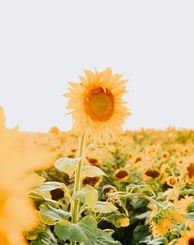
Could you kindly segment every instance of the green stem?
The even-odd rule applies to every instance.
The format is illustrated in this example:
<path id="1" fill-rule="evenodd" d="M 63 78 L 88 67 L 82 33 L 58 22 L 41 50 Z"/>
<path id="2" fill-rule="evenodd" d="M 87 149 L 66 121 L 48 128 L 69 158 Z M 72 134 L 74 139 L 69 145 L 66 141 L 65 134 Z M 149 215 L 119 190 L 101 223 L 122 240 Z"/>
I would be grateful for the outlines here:
<path id="1" fill-rule="evenodd" d="M 153 203 L 154 203 L 161 208 L 166 208 L 166 207 L 157 201 L 153 198 L 146 195 L 142 193 L 123 193 L 122 195 L 122 192 L 118 192 L 116 193 L 120 194 L 120 198 L 124 198 L 129 197 L 138 196 L 148 200 L 149 201 Z"/>
<path id="2" fill-rule="evenodd" d="M 81 159 L 78 162 L 78 164 L 75 175 L 74 191 L 73 194 L 74 195 L 80 190 L 81 186 L 81 176 L 82 168 L 83 158 L 82 160 L 83 153 L 85 146 L 85 133 L 83 133 L 80 138 L 79 147 L 79 156 L 77 156 Z M 78 222 L 79 218 L 79 216 L 78 218 L 80 202 L 77 198 L 73 198 L 72 206 L 71 209 L 72 219 L 72 223 L 74 223 Z M 71 244 L 75 244 L 77 243 L 73 243 Z"/>

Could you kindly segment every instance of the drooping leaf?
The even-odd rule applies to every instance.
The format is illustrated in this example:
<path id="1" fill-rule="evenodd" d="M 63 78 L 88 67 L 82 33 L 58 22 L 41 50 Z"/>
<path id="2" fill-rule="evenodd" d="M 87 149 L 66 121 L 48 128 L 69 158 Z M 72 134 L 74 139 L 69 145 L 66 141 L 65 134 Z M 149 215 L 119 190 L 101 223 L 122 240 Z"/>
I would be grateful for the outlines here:
<path id="1" fill-rule="evenodd" d="M 117 209 L 116 205 L 115 207 L 111 202 L 108 202 L 98 201 L 96 207 L 96 211 L 100 212 L 101 213 L 108 213 L 115 212 Z"/>
<path id="2" fill-rule="evenodd" d="M 105 176 L 106 174 L 99 168 L 95 166 L 92 166 L 84 165 L 82 169 L 82 178 L 89 177 L 103 176 L 103 175 Z"/>
<path id="3" fill-rule="evenodd" d="M 62 189 L 66 188 L 64 183 L 59 182 L 55 181 L 49 181 L 45 182 L 39 187 L 33 190 L 39 190 L 45 192 L 46 192 L 57 189 Z"/>
<path id="4" fill-rule="evenodd" d="M 55 168 L 62 172 L 63 172 L 69 175 L 69 177 L 70 179 L 73 175 L 76 169 L 78 162 L 82 159 L 78 158 L 69 158 L 63 157 L 65 158 L 61 158 L 56 161 L 55 162 L 54 164 Z"/>
<path id="5" fill-rule="evenodd" d="M 72 223 L 70 222 L 65 220 L 61 221 L 55 225 L 54 230 L 55 234 L 59 237 L 59 239 L 66 241 L 67 240 L 80 242 L 79 243 L 83 242 L 86 245 L 90 245 L 95 244 L 95 243 L 97 239 L 97 223 L 95 219 L 91 216 L 87 216 L 77 223 Z"/>
<path id="6" fill-rule="evenodd" d="M 89 208 L 94 209 L 96 206 L 98 199 L 98 193 L 96 189 L 89 185 L 88 185 L 84 187 L 78 192 L 77 192 L 75 196 L 81 201 L 86 204 Z"/>
<path id="7" fill-rule="evenodd" d="M 61 209 L 53 208 L 52 206 L 43 204 L 40 207 L 40 216 L 43 222 L 48 225 L 53 225 L 58 221 L 64 219 L 68 219 L 70 217 L 70 213 Z"/>
<path id="8" fill-rule="evenodd" d="M 42 197 L 44 199 L 51 199 L 51 196 L 50 191 L 57 189 L 61 189 L 65 192 L 69 191 L 68 190 L 64 183 L 59 182 L 55 181 L 46 181 L 48 182 L 44 182 L 40 187 L 33 189 L 30 193 L 31 196 L 37 198 L 35 197 L 40 198 Z"/>

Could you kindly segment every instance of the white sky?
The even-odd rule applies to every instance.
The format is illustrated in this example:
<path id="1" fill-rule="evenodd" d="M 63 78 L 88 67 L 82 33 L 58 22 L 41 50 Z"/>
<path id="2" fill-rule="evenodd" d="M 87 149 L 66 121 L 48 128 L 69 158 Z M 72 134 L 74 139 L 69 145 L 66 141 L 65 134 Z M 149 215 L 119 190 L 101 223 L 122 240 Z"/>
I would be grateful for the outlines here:
<path id="1" fill-rule="evenodd" d="M 194 128 L 194 36 L 194 0 L 189 0 L 72 0 L 1 0 L 0 5 L 0 104 L 4 109 L 7 119 L 7 126 L 12 127 L 19 124 L 20 130 L 31 131 L 48 131 L 54 124 L 63 130 L 69 130 L 71 126 L 71 117 L 64 114 L 68 111 L 65 108 L 66 102 L 62 94 L 67 92 L 67 81 L 79 82 L 78 77 L 83 74 L 83 69 L 95 69 L 102 70 L 110 66 L 114 73 L 123 73 L 125 79 L 129 79 L 128 88 L 129 92 L 125 97 L 128 101 L 128 105 L 133 114 L 126 121 L 124 128 L 130 130 L 142 128 L 150 128 L 163 129 L 169 126 L 174 126 L 178 128 Z"/>

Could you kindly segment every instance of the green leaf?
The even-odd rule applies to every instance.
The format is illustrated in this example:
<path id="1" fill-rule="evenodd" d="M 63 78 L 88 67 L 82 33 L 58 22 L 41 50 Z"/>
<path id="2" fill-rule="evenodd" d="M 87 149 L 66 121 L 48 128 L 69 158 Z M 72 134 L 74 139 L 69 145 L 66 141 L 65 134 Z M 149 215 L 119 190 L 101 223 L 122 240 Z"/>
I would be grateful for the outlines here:
<path id="1" fill-rule="evenodd" d="M 89 185 L 87 185 L 87 186 L 83 188 L 85 193 L 86 193 L 85 200 L 85 204 L 86 204 L 92 209 L 94 209 L 96 206 L 98 199 L 98 191 L 96 189 Z"/>
<path id="2" fill-rule="evenodd" d="M 95 209 L 98 199 L 98 193 L 96 189 L 89 185 L 88 185 L 84 187 L 80 190 L 80 191 L 76 193 L 76 197 L 77 197 L 83 202 L 87 205 L 88 205 L 89 208 L 94 209 Z"/>
<path id="3" fill-rule="evenodd" d="M 133 235 L 134 241 L 138 243 L 139 242 L 145 239 L 150 239 L 149 238 L 149 236 L 148 236 L 150 233 L 148 226 L 143 225 L 139 225 L 137 226 L 136 226 L 133 232 Z M 148 240 L 146 240 L 147 241 L 146 245 L 147 243 L 148 245 Z"/>
<path id="4" fill-rule="evenodd" d="M 76 169 L 78 162 L 82 159 L 78 158 L 68 158 L 64 157 L 66 158 L 61 158 L 56 161 L 55 162 L 54 164 L 55 168 L 62 172 L 63 172 L 69 175 L 69 177 L 70 179 L 73 175 Z"/>
<path id="5" fill-rule="evenodd" d="M 120 245 L 122 244 L 118 241 L 113 241 L 115 240 L 104 231 L 100 229 L 98 229 L 98 235 L 96 243 L 93 245 L 108 245 L 106 244 L 111 245 Z"/>
<path id="6" fill-rule="evenodd" d="M 46 191 L 44 192 L 48 191 L 47 192 L 52 190 L 59 189 L 66 189 L 66 187 L 64 183 L 55 181 L 48 181 L 44 183 L 38 188 L 36 188 L 41 190 L 42 191 Z"/>
<path id="7" fill-rule="evenodd" d="M 37 203 L 46 199 L 50 199 L 51 197 L 50 193 L 38 193 L 37 191 L 31 190 L 29 194 L 29 197 L 36 201 Z"/>
<path id="8" fill-rule="evenodd" d="M 97 239 L 97 223 L 95 219 L 91 216 L 87 216 L 77 223 L 71 223 L 68 221 L 64 220 L 60 222 L 55 225 L 54 230 L 55 234 L 61 239 L 65 241 L 68 240 L 77 242 L 81 243 L 82 242 L 86 245 L 90 245 L 95 244 L 95 242 Z"/>
<path id="9" fill-rule="evenodd" d="M 155 195 L 154 194 L 153 190 L 151 186 L 146 184 L 142 184 L 138 185 L 134 184 L 130 184 L 126 187 L 126 191 L 128 192 L 135 193 L 141 193 L 145 195 L 151 196 Z"/>
<path id="10" fill-rule="evenodd" d="M 185 215 L 187 219 L 189 219 L 193 221 L 194 221 L 194 212 L 190 212 Z"/>
<path id="11" fill-rule="evenodd" d="M 115 226 L 115 227 L 119 228 L 121 227 L 125 227 L 129 226 L 130 222 L 129 218 L 125 215 L 123 214 L 117 214 L 119 215 L 115 215 L 115 216 L 112 220 L 112 221 Z"/>
<path id="12" fill-rule="evenodd" d="M 116 205 L 115 207 L 111 202 L 108 202 L 98 201 L 96 207 L 96 211 L 102 213 L 108 213 L 115 212 L 117 209 Z"/>
<path id="13" fill-rule="evenodd" d="M 43 245 L 43 242 L 42 241 L 38 239 L 38 240 L 31 241 L 30 244 L 33 245 Z"/>
<path id="14" fill-rule="evenodd" d="M 134 210 L 148 206 L 147 205 L 148 201 L 144 199 L 137 196 L 133 196 L 133 197 L 130 201 L 130 203 L 132 206 Z"/>
<path id="15" fill-rule="evenodd" d="M 44 182 L 40 187 L 36 188 L 31 191 L 30 192 L 30 196 L 35 199 L 39 200 L 43 199 L 46 200 L 51 199 L 51 196 L 50 191 L 57 189 L 61 189 L 62 190 L 69 196 L 69 191 L 65 184 L 60 182 L 54 181 L 46 181 L 48 182 Z"/>
<path id="16" fill-rule="evenodd" d="M 89 177 L 104 176 L 102 175 L 106 176 L 106 174 L 99 168 L 95 166 L 92 166 L 84 165 L 82 169 L 82 178 Z"/>
<path id="17" fill-rule="evenodd" d="M 40 207 L 40 215 L 43 222 L 48 225 L 52 225 L 56 224 L 57 221 L 64 219 L 68 219 L 70 217 L 70 213 L 65 211 L 61 209 L 53 208 L 52 206 L 43 204 Z"/>
<path id="18" fill-rule="evenodd" d="M 141 219 L 145 219 L 149 217 L 150 217 L 151 211 L 147 211 L 142 213 L 134 216 L 136 217 L 134 218 L 141 220 Z"/>
<path id="19" fill-rule="evenodd" d="M 32 192 L 37 194 L 42 195 L 45 197 L 45 194 L 48 199 L 51 196 L 47 194 L 49 193 L 49 192 L 56 189 L 61 189 L 65 191 L 67 190 L 67 189 L 64 183 L 59 182 L 55 181 L 46 181 L 48 182 L 44 182 L 40 187 L 33 189 L 33 191 Z"/>
<path id="20" fill-rule="evenodd" d="M 56 238 L 53 233 L 52 233 L 50 229 L 48 229 L 44 232 L 42 232 L 38 234 L 38 238 L 37 239 L 30 242 L 31 245 L 58 245 L 58 242 Z"/>
<path id="21" fill-rule="evenodd" d="M 150 241 L 149 241 L 145 239 L 145 240 L 139 242 L 141 245 L 141 243 L 144 244 L 146 243 L 148 245 L 167 245 L 168 243 L 168 241 L 166 237 L 160 237 L 153 239 Z"/>
<path id="22" fill-rule="evenodd" d="M 45 229 L 46 231 L 46 226 L 43 222 L 39 222 L 39 224 L 32 230 L 28 231 L 24 233 L 26 239 L 29 240 L 36 240 L 40 233 L 44 233 Z"/>
<path id="23" fill-rule="evenodd" d="M 194 202 L 193 202 L 189 204 L 187 210 L 188 208 L 188 212 L 194 212 Z"/>

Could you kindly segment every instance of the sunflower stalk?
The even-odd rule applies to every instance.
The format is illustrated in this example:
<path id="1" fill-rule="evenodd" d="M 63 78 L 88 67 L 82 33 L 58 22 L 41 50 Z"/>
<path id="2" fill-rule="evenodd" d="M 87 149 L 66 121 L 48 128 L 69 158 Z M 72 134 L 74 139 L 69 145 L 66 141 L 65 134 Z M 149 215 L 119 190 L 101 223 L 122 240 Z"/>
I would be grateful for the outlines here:
<path id="1" fill-rule="evenodd" d="M 81 186 L 81 177 L 83 161 L 83 154 L 85 147 L 85 132 L 81 134 L 79 144 L 79 156 L 78 156 L 80 160 L 79 159 L 78 164 L 75 173 L 75 179 L 73 195 L 74 197 L 79 190 L 80 190 Z M 80 200 L 76 198 L 74 198 L 72 202 L 71 207 L 72 223 L 77 223 L 79 220 L 79 214 L 80 204 Z M 71 244 L 71 245 L 75 245 L 77 243 L 72 241 Z"/>

